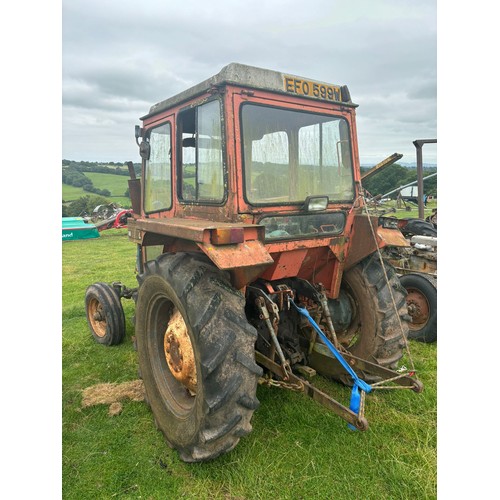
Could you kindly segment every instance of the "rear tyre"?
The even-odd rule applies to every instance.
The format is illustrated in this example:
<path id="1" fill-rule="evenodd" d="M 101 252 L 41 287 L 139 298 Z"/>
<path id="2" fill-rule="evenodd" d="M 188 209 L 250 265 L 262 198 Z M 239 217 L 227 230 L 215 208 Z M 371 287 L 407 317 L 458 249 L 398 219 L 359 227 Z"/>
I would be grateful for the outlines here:
<path id="1" fill-rule="evenodd" d="M 116 345 L 121 343 L 125 337 L 126 330 L 124 313 L 119 294 L 112 286 L 106 283 L 94 283 L 87 288 L 85 298 L 86 313 L 87 321 L 93 337 L 96 342 L 107 346 Z"/>
<path id="2" fill-rule="evenodd" d="M 427 343 L 431 343 L 437 341 L 437 283 L 432 277 L 428 277 L 424 275 L 411 273 L 400 277 L 401 284 L 406 288 L 408 294 L 406 300 L 409 314 L 412 319 L 409 325 L 408 338 Z"/>
<path id="3" fill-rule="evenodd" d="M 352 320 L 348 328 L 343 332 L 337 332 L 339 342 L 350 352 L 354 355 L 380 365 L 393 369 L 403 354 L 404 338 L 408 330 L 408 317 L 405 298 L 406 292 L 399 280 L 393 267 L 384 261 L 389 283 L 386 281 L 380 260 L 376 253 L 363 260 L 344 274 L 341 286 L 350 299 L 352 310 Z M 375 381 L 376 379 L 365 374 L 364 378 L 369 381 Z M 341 379 L 345 382 L 350 383 L 350 377 L 346 376 Z M 396 311 L 394 307 L 391 292 L 396 305 Z"/>
<path id="4" fill-rule="evenodd" d="M 136 336 L 140 370 L 147 396 L 157 427 L 163 433 L 168 444 L 177 450 L 183 462 L 197 462 L 210 460 L 234 448 L 241 438 L 252 430 L 250 420 L 259 403 L 256 397 L 257 381 L 263 370 L 255 363 L 254 347 L 257 335 L 256 330 L 247 322 L 244 311 L 244 297 L 232 287 L 225 275 L 202 257 L 184 253 L 162 255 L 145 265 L 145 272 L 139 278 L 140 284 L 136 307 Z"/>

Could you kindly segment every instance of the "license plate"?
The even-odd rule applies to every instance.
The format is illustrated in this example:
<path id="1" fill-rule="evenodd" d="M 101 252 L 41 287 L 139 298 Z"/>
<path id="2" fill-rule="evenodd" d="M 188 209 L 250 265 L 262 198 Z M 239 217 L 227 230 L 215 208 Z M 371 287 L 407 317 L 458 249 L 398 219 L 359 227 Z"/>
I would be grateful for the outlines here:
<path id="1" fill-rule="evenodd" d="M 284 88 L 286 92 L 302 96 L 304 96 L 336 102 L 341 102 L 341 91 L 339 86 L 334 86 L 288 76 L 284 76 Z"/>

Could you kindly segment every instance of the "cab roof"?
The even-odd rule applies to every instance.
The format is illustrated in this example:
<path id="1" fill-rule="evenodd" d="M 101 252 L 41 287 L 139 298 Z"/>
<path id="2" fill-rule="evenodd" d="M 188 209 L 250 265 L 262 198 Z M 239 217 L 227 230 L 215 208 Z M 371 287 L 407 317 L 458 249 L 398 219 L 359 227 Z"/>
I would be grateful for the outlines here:
<path id="1" fill-rule="evenodd" d="M 140 119 L 143 120 L 182 103 L 206 92 L 212 88 L 226 84 L 232 84 L 244 87 L 271 91 L 287 95 L 292 95 L 335 103 L 340 103 L 350 106 L 358 106 L 351 101 L 348 86 L 340 86 L 283 73 L 277 71 L 259 68 L 238 63 L 231 63 L 221 69 L 219 73 L 180 93 L 151 106 L 149 113 Z"/>

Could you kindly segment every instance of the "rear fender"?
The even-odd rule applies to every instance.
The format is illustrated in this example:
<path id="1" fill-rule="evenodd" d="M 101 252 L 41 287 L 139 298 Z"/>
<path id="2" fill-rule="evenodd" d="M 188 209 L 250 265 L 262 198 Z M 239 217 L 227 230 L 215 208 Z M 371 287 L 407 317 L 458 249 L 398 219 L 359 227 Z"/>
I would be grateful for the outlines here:
<path id="1" fill-rule="evenodd" d="M 411 244 L 406 240 L 401 232 L 397 227 L 393 228 L 383 227 L 379 224 L 379 218 L 376 216 L 370 216 L 370 221 L 366 215 L 357 215 L 354 217 L 347 257 L 345 261 L 345 270 L 349 269 L 374 252 L 379 248 L 388 246 L 407 247 Z"/>
<path id="2" fill-rule="evenodd" d="M 198 243 L 198 247 L 202 250 L 219 269 L 223 270 L 230 271 L 232 279 L 232 283 L 235 288 L 240 289 L 252 282 L 261 275 L 265 268 L 271 265 L 274 261 L 262 242 L 258 240 L 248 240 L 241 243 L 225 245 L 214 245 L 210 243 Z"/>
<path id="3" fill-rule="evenodd" d="M 193 219 L 173 218 L 153 218 L 133 220 L 128 221 L 129 240 L 140 245 L 163 245 L 163 252 L 201 251 L 220 269 L 231 273 L 233 286 L 240 289 L 256 279 L 266 267 L 270 266 L 274 261 L 264 245 L 265 227 L 252 224 L 215 222 Z"/>

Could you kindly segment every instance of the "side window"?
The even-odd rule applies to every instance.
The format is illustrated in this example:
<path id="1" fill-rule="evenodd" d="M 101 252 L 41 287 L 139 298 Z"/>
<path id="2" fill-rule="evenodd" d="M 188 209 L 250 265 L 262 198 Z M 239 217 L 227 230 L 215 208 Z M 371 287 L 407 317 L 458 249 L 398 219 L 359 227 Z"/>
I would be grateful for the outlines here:
<path id="1" fill-rule="evenodd" d="M 179 116 L 179 128 L 182 139 L 182 148 L 180 158 L 180 199 L 187 201 L 212 202 L 223 202 L 225 194 L 222 143 L 222 136 L 220 104 L 218 99 L 202 105 L 182 112 Z"/>
<path id="2" fill-rule="evenodd" d="M 169 209 L 172 204 L 171 175 L 171 128 L 170 123 L 166 123 L 151 130 L 149 135 L 150 153 L 150 158 L 146 161 L 144 181 L 144 209 L 147 214 L 155 211 Z"/>

